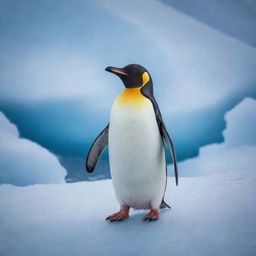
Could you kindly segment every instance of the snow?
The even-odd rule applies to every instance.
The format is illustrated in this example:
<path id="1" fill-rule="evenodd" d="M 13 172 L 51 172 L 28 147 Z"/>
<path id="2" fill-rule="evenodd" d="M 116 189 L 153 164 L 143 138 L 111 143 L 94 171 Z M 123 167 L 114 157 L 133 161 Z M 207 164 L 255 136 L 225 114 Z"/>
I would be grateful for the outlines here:
<path id="1" fill-rule="evenodd" d="M 15 125 L 11 124 L 1 111 L 0 114 L 0 145 L 1 143 L 0 152 L 0 183 L 7 183 L 21 186 L 42 183 L 64 183 L 64 178 L 66 174 L 66 170 L 60 165 L 56 157 L 47 150 L 39 145 L 29 140 L 25 139 L 19 137 L 19 133 Z"/>
<path id="2" fill-rule="evenodd" d="M 237 105 L 230 111 L 226 113 L 225 118 L 228 125 L 227 129 L 224 130 L 223 134 L 225 138 L 225 145 L 229 147 L 237 146 L 242 145 L 256 145 L 255 126 L 256 128 L 256 100 L 251 98 L 245 98 L 241 103 Z"/>
<path id="3" fill-rule="evenodd" d="M 249 171 L 256 172 L 256 148 L 255 144 L 256 140 L 255 130 L 256 124 L 256 100 L 248 97 L 224 115 L 228 127 L 223 132 L 224 138 L 224 142 L 220 144 L 213 144 L 202 147 L 199 151 L 199 157 L 189 159 L 179 163 L 179 170 L 181 175 L 190 176 L 205 175 L 211 173 L 230 171 Z M 168 168 L 169 172 L 172 174 L 173 167 L 171 164 Z"/>
<path id="4" fill-rule="evenodd" d="M 69 184 L 47 185 L 35 185 L 22 188 L 9 185 L 0 185 L 0 217 L 1 221 L 0 230 L 0 248 L 1 256 L 46 255 L 50 256 L 111 255 L 187 255 L 227 255 L 238 256 L 242 255 L 251 256 L 256 254 L 256 222 L 255 218 L 256 204 L 256 173 L 242 171 L 238 172 L 228 172 L 196 178 L 181 178 L 179 187 L 175 187 L 173 178 L 169 178 L 166 194 L 166 201 L 172 205 L 172 210 L 162 210 L 160 220 L 156 222 L 143 222 L 142 218 L 146 211 L 133 212 L 128 220 L 118 223 L 109 223 L 104 220 L 106 216 L 119 209 L 113 191 L 111 181 L 84 182 Z"/>
<path id="5" fill-rule="evenodd" d="M 256 175 L 255 118 L 255 100 L 247 99 L 226 114 L 227 128 L 224 132 L 225 143 L 209 145 L 200 149 L 199 157 L 178 164 L 182 174 L 201 177 L 180 178 L 179 187 L 175 187 L 173 178 L 169 178 L 165 199 L 172 206 L 172 210 L 162 210 L 160 220 L 152 223 L 141 221 L 146 211 L 134 211 L 128 220 L 120 223 L 107 223 L 104 218 L 119 208 L 110 180 L 68 184 L 34 185 L 21 187 L 5 184 L 0 186 L 0 256 L 33 256 L 128 255 L 184 255 L 188 256 L 213 255 L 252 256 L 256 255 L 256 222 L 255 218 L 256 206 Z M 120 3 L 115 0 L 105 1 L 106 8 L 144 34 L 148 41 L 155 44 L 153 51 L 160 49 L 167 57 L 156 64 L 174 73 L 162 79 L 162 69 L 156 71 L 152 68 L 152 75 L 159 84 L 166 85 L 169 91 L 165 104 L 172 102 L 169 112 L 188 112 L 215 105 L 229 95 L 243 90 L 248 90 L 255 79 L 256 53 L 255 49 L 239 42 L 161 4 L 156 1 L 147 1 Z M 54 155 L 34 142 L 19 137 L 18 129 L 0 112 L 0 183 L 11 183 L 17 185 L 27 185 L 37 183 L 63 183 L 66 172 L 61 166 Z M 78 68 L 70 73 L 70 80 L 77 80 L 70 94 L 69 83 L 61 79 L 54 80 L 55 76 L 51 69 L 65 57 L 61 48 L 53 57 L 54 62 L 48 67 L 45 89 L 38 89 L 34 84 L 41 84 L 42 74 L 38 71 L 31 77 L 32 83 L 23 83 L 31 76 L 30 68 L 34 66 L 39 70 L 46 65 L 51 54 L 55 49 L 45 49 L 41 54 L 27 58 L 19 73 L 18 65 L 11 65 L 14 74 L 10 79 L 20 77 L 22 88 L 30 88 L 23 93 L 18 93 L 21 87 L 15 85 L 10 92 L 8 83 L 3 86 L 2 92 L 11 93 L 19 98 L 32 98 L 43 95 L 47 98 L 53 95 L 71 96 L 75 97 L 82 91 L 88 93 L 88 97 L 95 96 L 93 90 L 83 90 L 81 81 L 84 79 L 83 66 L 93 63 L 87 83 L 97 76 L 100 84 L 106 77 L 95 68 L 103 64 L 101 59 L 85 61 L 87 54 L 73 53 L 67 56 L 68 62 L 58 70 L 65 71 L 76 62 Z M 64 84 L 64 90 L 60 93 L 59 86 Z M 189 95 L 197 95 L 188 99 Z M 156 14 L 152 20 L 152 13 Z"/>

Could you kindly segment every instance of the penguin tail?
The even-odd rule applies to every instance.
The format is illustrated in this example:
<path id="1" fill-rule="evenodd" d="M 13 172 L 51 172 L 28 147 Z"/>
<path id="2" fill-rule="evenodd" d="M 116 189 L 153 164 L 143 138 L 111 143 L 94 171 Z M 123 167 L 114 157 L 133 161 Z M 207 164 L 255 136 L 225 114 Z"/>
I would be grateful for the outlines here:
<path id="1" fill-rule="evenodd" d="M 163 199 L 160 206 L 160 209 L 169 208 L 171 208 L 171 206 L 169 206 Z"/>

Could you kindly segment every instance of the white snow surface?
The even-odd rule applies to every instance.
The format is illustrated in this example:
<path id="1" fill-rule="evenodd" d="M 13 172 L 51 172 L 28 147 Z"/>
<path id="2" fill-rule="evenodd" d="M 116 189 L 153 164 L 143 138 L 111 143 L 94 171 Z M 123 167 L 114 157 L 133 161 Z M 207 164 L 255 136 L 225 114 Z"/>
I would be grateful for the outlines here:
<path id="1" fill-rule="evenodd" d="M 169 178 L 165 200 L 172 205 L 172 210 L 162 210 L 160 219 L 156 222 L 143 222 L 142 217 L 148 211 L 140 211 L 132 212 L 128 220 L 116 223 L 105 222 L 105 217 L 119 209 L 110 180 L 91 182 L 84 182 L 69 184 L 45 185 L 34 185 L 21 188 L 10 185 L 0 185 L 0 256 L 26 256 L 30 255 L 39 256 L 60 256 L 123 255 L 184 255 L 188 256 L 197 255 L 213 255 L 252 256 L 256 255 L 256 221 L 255 217 L 256 207 L 256 176 L 255 172 L 238 171 L 240 172 L 228 172 L 196 178 L 181 178 L 179 187 L 175 187 L 173 178 Z"/>
<path id="2" fill-rule="evenodd" d="M 61 166 L 55 156 L 43 147 L 27 139 L 20 138 L 16 126 L 9 122 L 9 121 L 1 111 L 0 114 L 0 183 L 4 183 L 23 186 L 33 184 L 58 183 L 64 183 L 64 178 L 66 174 L 66 170 Z"/>
<path id="3" fill-rule="evenodd" d="M 235 106 L 235 107 L 225 114 L 225 120 L 227 124 L 227 128 L 225 129 L 223 133 L 225 140 L 225 145 L 228 147 L 232 147 L 246 145 L 256 145 L 256 136 L 255 132 L 256 122 L 256 100 L 252 98 L 245 98 L 242 102 Z"/>

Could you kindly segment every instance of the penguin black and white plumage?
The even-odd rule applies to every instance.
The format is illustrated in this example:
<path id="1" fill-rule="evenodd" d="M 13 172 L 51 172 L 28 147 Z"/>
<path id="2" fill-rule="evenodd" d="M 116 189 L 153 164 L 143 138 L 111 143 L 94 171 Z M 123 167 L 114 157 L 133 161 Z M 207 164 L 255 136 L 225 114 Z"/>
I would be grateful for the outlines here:
<path id="1" fill-rule="evenodd" d="M 173 143 L 166 129 L 157 103 L 153 94 L 153 83 L 149 72 L 142 66 L 135 64 L 131 64 L 121 68 L 107 67 L 106 70 L 118 76 L 123 82 L 125 86 L 124 90 L 116 99 L 113 104 L 111 112 L 110 121 L 106 128 L 101 132 L 92 145 L 88 154 L 86 161 L 86 168 L 88 172 L 93 172 L 104 149 L 108 144 L 109 150 L 110 171 L 116 196 L 120 204 L 120 211 L 106 218 L 106 220 L 113 221 L 120 221 L 129 217 L 129 209 L 150 209 L 150 211 L 144 218 L 144 220 L 156 220 L 160 217 L 159 208 L 169 207 L 164 200 L 167 178 L 167 168 L 164 144 L 164 140 L 169 147 L 172 154 L 176 183 L 178 186 L 178 173 L 176 157 Z"/>

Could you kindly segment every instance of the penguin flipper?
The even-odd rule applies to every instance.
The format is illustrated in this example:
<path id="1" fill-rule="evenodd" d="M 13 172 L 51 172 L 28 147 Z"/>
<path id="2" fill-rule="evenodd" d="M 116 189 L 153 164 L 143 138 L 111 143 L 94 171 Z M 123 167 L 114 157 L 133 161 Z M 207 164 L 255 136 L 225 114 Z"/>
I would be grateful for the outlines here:
<path id="1" fill-rule="evenodd" d="M 175 176 L 176 185 L 178 186 L 178 173 L 177 160 L 174 146 L 170 136 L 168 133 L 162 120 L 161 119 L 159 127 L 160 125 L 160 132 L 161 134 L 163 139 L 165 140 L 169 147 L 171 152 L 174 166 L 174 170 Z"/>
<path id="2" fill-rule="evenodd" d="M 99 134 L 93 143 L 88 153 L 85 166 L 86 166 L 86 168 L 87 172 L 92 173 L 95 168 L 97 164 L 99 159 L 105 148 L 108 144 L 108 137 L 109 123 L 106 128 Z"/>
<path id="3" fill-rule="evenodd" d="M 174 171 L 175 175 L 176 185 L 178 185 L 178 172 L 177 161 L 174 146 L 170 136 L 167 131 L 164 124 L 160 110 L 156 101 L 153 94 L 153 88 L 151 83 L 149 83 L 142 87 L 141 92 L 142 94 L 150 100 L 153 106 L 157 122 L 162 139 L 167 143 L 170 149 L 172 156 L 174 167 Z"/>

